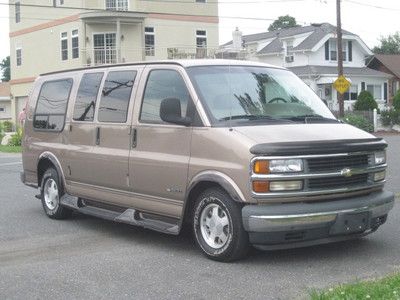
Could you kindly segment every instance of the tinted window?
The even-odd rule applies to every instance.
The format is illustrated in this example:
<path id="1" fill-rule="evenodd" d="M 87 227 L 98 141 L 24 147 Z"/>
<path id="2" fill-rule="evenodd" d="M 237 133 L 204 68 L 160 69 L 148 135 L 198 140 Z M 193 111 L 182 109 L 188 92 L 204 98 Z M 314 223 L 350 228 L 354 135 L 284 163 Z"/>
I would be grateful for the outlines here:
<path id="1" fill-rule="evenodd" d="M 131 95 L 132 89 L 136 75 L 136 71 L 115 71 L 108 74 L 102 91 L 102 95 L 99 110 L 98 120 L 102 122 L 108 122 L 125 123 L 127 120 L 127 115 L 130 97 Z"/>
<path id="2" fill-rule="evenodd" d="M 100 85 L 103 77 L 103 73 L 91 73 L 87 74 L 84 74 L 81 81 L 76 99 L 73 116 L 73 119 L 77 121 L 93 121 L 97 97 Z"/>
<path id="3" fill-rule="evenodd" d="M 34 118 L 34 128 L 43 129 L 61 131 L 64 126 L 65 116 L 69 97 L 73 82 L 72 78 L 63 80 L 51 81 L 43 83 L 39 96 Z"/>
<path id="4" fill-rule="evenodd" d="M 162 121 L 160 117 L 160 105 L 163 99 L 170 98 L 176 98 L 180 100 L 181 104 L 181 115 L 186 116 L 187 109 L 190 97 L 189 93 L 183 80 L 179 73 L 173 70 L 156 70 L 151 72 L 148 78 L 144 95 L 140 119 L 142 121 L 156 123 L 161 123 Z"/>

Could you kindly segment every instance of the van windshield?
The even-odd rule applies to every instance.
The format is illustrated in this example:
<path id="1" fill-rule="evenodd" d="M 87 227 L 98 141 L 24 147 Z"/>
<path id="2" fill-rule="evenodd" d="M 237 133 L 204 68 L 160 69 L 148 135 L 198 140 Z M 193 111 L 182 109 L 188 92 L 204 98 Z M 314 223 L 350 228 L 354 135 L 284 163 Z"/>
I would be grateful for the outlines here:
<path id="1" fill-rule="evenodd" d="M 286 123 L 333 122 L 337 122 L 334 116 L 318 96 L 301 80 L 291 72 L 286 70 L 263 67 L 241 66 L 197 66 L 188 68 L 188 73 L 200 99 L 208 114 L 212 124 L 221 126 L 228 125 L 239 126 L 248 124 L 278 122 Z"/>

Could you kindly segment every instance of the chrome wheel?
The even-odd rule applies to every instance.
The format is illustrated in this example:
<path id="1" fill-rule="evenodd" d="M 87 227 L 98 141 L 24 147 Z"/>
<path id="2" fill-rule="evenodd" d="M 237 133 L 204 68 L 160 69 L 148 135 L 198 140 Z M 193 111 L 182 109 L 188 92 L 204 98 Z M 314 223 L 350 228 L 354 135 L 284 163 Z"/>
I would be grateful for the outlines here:
<path id="1" fill-rule="evenodd" d="M 227 213 L 223 210 L 221 206 L 215 203 L 211 203 L 206 206 L 201 213 L 200 220 L 200 227 L 202 236 L 205 242 L 211 247 L 215 249 L 219 249 L 223 247 L 227 243 L 228 239 L 231 234 L 231 231 L 229 219 Z"/>
<path id="2" fill-rule="evenodd" d="M 45 203 L 48 209 L 53 210 L 57 208 L 59 203 L 59 193 L 57 183 L 51 178 L 49 178 L 46 182 L 44 186 L 44 197 Z"/>

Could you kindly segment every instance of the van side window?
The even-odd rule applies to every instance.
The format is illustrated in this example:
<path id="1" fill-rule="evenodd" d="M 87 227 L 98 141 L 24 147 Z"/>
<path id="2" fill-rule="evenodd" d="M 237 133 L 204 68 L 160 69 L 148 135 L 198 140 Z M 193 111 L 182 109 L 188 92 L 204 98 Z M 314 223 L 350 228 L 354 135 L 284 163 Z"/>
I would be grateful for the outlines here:
<path id="1" fill-rule="evenodd" d="M 64 127 L 66 111 L 71 90 L 73 83 L 73 79 L 61 79 L 63 80 L 48 81 L 43 83 L 39 96 L 34 116 L 34 128 L 45 130 L 61 131 Z"/>
<path id="2" fill-rule="evenodd" d="M 102 92 L 101 100 L 99 108 L 98 117 L 99 122 L 106 122 L 125 123 L 127 119 L 128 108 L 131 95 L 132 89 L 136 75 L 136 71 L 115 71 L 109 73 L 106 78 Z"/>
<path id="3" fill-rule="evenodd" d="M 181 104 L 181 115 L 186 116 L 189 101 L 191 99 L 185 83 L 179 73 L 173 70 L 152 70 L 148 77 L 144 94 L 141 112 L 140 116 L 140 120 L 146 123 L 164 123 L 160 117 L 160 105 L 162 101 L 167 98 L 176 98 L 180 100 Z"/>
<path id="4" fill-rule="evenodd" d="M 80 84 L 75 103 L 74 111 L 73 116 L 73 120 L 78 121 L 93 121 L 97 97 L 101 83 L 104 73 L 88 73 L 83 75 Z"/>

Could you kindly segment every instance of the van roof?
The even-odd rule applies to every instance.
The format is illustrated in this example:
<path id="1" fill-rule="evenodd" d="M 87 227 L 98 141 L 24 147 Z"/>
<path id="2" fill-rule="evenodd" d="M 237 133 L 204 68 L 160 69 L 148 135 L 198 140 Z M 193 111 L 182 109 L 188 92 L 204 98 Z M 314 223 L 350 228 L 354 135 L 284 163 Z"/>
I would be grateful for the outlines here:
<path id="1" fill-rule="evenodd" d="M 188 59 L 186 60 L 170 60 L 148 61 L 138 62 L 132 63 L 110 64 L 106 64 L 97 66 L 77 68 L 73 69 L 69 69 L 51 72 L 40 74 L 42 76 L 78 71 L 95 69 L 104 68 L 108 68 L 124 66 L 129 66 L 159 64 L 168 64 L 179 65 L 183 67 L 202 66 L 230 65 L 235 66 L 257 66 L 273 68 L 286 69 L 279 66 L 272 65 L 259 62 L 248 61 L 238 60 L 214 59 Z"/>

